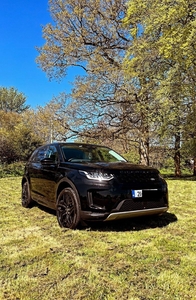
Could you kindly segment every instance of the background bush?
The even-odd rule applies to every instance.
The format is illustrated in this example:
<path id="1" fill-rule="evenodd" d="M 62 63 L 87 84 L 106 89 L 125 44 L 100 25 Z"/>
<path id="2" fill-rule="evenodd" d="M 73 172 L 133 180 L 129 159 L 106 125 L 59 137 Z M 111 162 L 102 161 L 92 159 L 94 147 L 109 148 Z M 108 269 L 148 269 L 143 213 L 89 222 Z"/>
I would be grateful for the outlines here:
<path id="1" fill-rule="evenodd" d="M 3 163 L 5 164 L 0 164 L 0 178 L 10 177 L 21 176 L 23 175 L 24 170 L 25 162 L 16 162 L 14 163 L 9 164 Z"/>

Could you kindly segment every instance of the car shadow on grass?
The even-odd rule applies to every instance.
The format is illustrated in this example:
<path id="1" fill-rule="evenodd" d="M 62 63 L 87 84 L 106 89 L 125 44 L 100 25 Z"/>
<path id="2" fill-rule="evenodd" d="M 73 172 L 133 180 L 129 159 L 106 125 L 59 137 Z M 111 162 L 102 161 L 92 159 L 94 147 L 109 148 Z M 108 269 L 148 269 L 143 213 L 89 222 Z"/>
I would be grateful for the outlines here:
<path id="1" fill-rule="evenodd" d="M 134 218 L 125 219 L 113 221 L 99 222 L 93 221 L 95 222 L 82 223 L 84 224 L 79 225 L 78 230 L 100 231 L 138 231 L 153 228 L 160 228 L 168 226 L 169 224 L 177 221 L 177 219 L 176 215 L 168 212 L 158 216 L 146 216 Z M 39 209 L 56 217 L 56 212 L 53 210 L 38 204 L 33 205 L 35 206 Z M 57 222 L 57 219 L 54 220 Z"/>
<path id="2" fill-rule="evenodd" d="M 160 228 L 168 226 L 169 224 L 177 221 L 177 219 L 176 215 L 168 212 L 165 213 L 159 216 L 149 216 L 126 219 L 104 222 L 92 222 L 87 225 L 89 225 L 88 229 L 92 231 L 117 231 L 115 232 L 122 231 L 138 231 L 155 228 Z"/>

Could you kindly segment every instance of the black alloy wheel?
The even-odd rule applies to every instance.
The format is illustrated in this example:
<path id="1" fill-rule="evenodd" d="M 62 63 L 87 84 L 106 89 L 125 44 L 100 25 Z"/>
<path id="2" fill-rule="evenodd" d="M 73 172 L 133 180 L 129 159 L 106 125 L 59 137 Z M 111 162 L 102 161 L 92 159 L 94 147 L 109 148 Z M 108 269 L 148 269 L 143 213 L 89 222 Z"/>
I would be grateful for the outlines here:
<path id="1" fill-rule="evenodd" d="M 61 227 L 69 228 L 71 229 L 75 229 L 80 221 L 80 212 L 81 210 L 79 201 L 73 189 L 69 188 L 64 188 L 60 193 L 57 199 L 57 219 L 60 226 Z"/>
<path id="2" fill-rule="evenodd" d="M 30 208 L 32 206 L 33 202 L 30 195 L 30 191 L 28 182 L 27 181 L 25 182 L 24 183 L 22 187 L 22 206 L 26 208 Z"/>

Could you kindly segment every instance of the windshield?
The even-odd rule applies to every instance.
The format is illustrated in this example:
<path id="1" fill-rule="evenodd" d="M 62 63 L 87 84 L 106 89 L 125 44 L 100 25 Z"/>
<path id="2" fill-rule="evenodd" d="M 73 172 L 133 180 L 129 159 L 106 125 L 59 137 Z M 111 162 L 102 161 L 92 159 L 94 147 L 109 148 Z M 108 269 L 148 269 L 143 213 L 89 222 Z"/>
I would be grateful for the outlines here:
<path id="1" fill-rule="evenodd" d="M 64 157 L 66 161 L 79 162 L 83 161 L 90 162 L 126 162 L 126 160 L 112 149 L 106 147 L 91 145 L 63 145 L 62 147 L 62 151 L 64 155 Z"/>

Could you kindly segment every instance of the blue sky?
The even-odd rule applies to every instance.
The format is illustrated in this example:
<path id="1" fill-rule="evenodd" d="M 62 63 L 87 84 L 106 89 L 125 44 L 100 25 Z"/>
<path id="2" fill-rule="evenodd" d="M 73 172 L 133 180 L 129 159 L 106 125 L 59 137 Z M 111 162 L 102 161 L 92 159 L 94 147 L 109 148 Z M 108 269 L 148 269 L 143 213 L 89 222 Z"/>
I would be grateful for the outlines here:
<path id="1" fill-rule="evenodd" d="M 27 99 L 26 103 L 35 109 L 39 105 L 43 106 L 51 100 L 53 96 L 57 96 L 61 91 L 70 92 L 71 86 L 70 82 L 74 80 L 75 73 L 76 71 L 72 69 L 68 74 L 68 76 L 59 83 L 54 80 L 50 82 L 46 75 L 36 64 L 35 60 L 38 54 L 37 50 L 34 48 L 37 46 L 41 46 L 45 43 L 42 37 L 42 26 L 52 21 L 51 20 L 47 0 L 39 0 L 35 1 L 31 0 L 1 0 L 0 9 L 0 87 L 15 87 L 20 92 L 24 93 Z"/>

